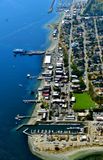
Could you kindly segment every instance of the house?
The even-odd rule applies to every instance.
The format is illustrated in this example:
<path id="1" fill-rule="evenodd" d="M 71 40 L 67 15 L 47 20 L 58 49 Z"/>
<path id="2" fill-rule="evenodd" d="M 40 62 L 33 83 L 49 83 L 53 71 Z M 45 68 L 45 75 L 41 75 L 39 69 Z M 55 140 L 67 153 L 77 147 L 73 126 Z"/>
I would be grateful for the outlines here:
<path id="1" fill-rule="evenodd" d="M 87 141 L 87 136 L 86 135 L 82 135 L 80 138 L 80 141 Z"/>
<path id="2" fill-rule="evenodd" d="M 72 97 L 71 100 L 71 102 L 74 102 L 72 103 L 76 102 L 76 98 L 74 97 Z"/>
<path id="3" fill-rule="evenodd" d="M 59 98 L 60 98 L 60 93 L 55 91 L 55 93 L 54 91 L 52 95 L 54 99 Z"/>

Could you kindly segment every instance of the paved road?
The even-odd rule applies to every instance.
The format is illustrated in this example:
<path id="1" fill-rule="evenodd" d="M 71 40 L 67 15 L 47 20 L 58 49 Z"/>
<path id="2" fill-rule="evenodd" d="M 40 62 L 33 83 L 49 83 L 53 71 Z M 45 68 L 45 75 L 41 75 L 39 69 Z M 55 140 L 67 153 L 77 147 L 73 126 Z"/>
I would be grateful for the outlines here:
<path id="1" fill-rule="evenodd" d="M 70 81 L 71 75 L 71 63 L 72 49 L 72 45 L 71 47 L 72 42 L 72 38 L 73 24 L 73 10 L 74 0 L 73 3 L 71 7 L 71 25 L 70 34 L 70 38 L 69 45 L 70 47 L 68 51 L 68 63 L 69 67 L 68 65 L 69 71 L 69 77 L 68 90 L 68 111 L 70 108 L 70 93 L 71 85 Z"/>
<path id="2" fill-rule="evenodd" d="M 84 52 L 85 58 L 84 56 L 85 60 L 85 78 L 87 90 L 89 90 L 89 85 L 88 74 L 88 70 L 87 72 L 88 68 L 88 57 L 86 53 L 86 32 L 85 27 L 83 22 L 82 21 L 82 25 L 84 32 L 83 31 L 84 44 Z"/>
<path id="3" fill-rule="evenodd" d="M 96 22 L 96 18 L 94 18 L 94 23 L 96 36 L 98 44 L 99 50 L 100 50 L 99 54 L 101 62 L 102 68 L 102 76 L 103 74 L 103 63 L 102 56 L 102 52 L 99 39 L 97 27 Z"/>

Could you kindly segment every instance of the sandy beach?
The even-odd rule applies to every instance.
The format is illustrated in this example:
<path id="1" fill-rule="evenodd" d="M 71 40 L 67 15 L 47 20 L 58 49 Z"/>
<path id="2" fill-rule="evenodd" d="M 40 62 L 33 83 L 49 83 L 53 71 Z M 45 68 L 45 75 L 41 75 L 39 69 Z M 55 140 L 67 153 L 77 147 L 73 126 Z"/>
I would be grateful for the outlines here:
<path id="1" fill-rule="evenodd" d="M 99 152 L 97 153 L 103 152 L 103 147 L 101 146 L 88 146 L 90 147 L 85 146 L 74 148 L 71 147 L 68 151 L 63 152 L 59 153 L 61 152 L 57 153 L 59 152 L 54 153 L 50 153 L 48 150 L 48 152 L 40 151 L 35 148 L 35 144 L 33 144 L 33 139 L 32 137 L 28 137 L 28 144 L 30 149 L 32 153 L 33 154 L 41 158 L 41 159 L 48 160 L 58 160 L 56 159 L 63 160 L 72 160 L 85 157 L 85 156 L 96 153 Z"/>

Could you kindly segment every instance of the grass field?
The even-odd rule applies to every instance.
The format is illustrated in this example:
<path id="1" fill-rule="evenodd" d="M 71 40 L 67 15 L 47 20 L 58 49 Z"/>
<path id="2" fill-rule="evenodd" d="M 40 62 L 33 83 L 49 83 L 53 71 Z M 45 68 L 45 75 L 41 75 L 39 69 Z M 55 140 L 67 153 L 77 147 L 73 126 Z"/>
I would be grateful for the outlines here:
<path id="1" fill-rule="evenodd" d="M 82 93 L 75 93 L 74 95 L 76 99 L 76 103 L 74 104 L 73 109 L 76 110 L 88 109 L 95 108 L 95 102 L 91 99 L 90 95 L 86 92 Z"/>

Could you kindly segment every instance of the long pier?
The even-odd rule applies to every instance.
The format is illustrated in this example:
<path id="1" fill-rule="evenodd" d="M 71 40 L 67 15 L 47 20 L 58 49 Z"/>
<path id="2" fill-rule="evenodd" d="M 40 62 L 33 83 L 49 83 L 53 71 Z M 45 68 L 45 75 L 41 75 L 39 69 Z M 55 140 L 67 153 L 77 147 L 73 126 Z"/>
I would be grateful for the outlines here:
<path id="1" fill-rule="evenodd" d="M 52 0 L 51 6 L 50 7 L 48 11 L 48 13 L 51 13 L 53 11 L 53 7 L 55 2 L 55 0 Z"/>
<path id="2" fill-rule="evenodd" d="M 36 51 L 32 50 L 28 51 L 19 49 L 15 49 L 14 51 L 13 49 L 13 52 L 15 56 L 18 55 L 25 55 L 23 56 L 27 55 L 30 56 L 37 55 L 41 55 L 45 54 L 45 51 Z"/>

